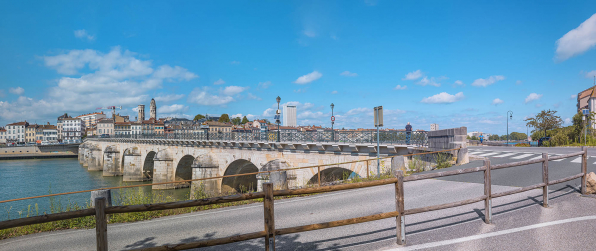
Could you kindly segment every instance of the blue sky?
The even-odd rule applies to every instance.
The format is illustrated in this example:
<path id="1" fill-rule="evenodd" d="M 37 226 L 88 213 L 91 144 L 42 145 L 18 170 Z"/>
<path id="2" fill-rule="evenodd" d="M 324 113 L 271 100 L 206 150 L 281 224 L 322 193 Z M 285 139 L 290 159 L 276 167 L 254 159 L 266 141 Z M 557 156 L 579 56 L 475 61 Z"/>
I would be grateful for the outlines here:
<path id="1" fill-rule="evenodd" d="M 149 105 L 151 97 L 157 100 L 159 116 L 193 117 L 198 113 L 239 115 L 272 120 L 278 94 L 284 103 L 297 104 L 298 123 L 330 126 L 330 104 L 335 103 L 336 127 L 355 128 L 372 127 L 372 107 L 384 105 L 386 128 L 403 128 L 408 121 L 417 129 L 428 130 L 431 123 L 438 123 L 441 128 L 467 126 L 468 130 L 502 134 L 506 132 L 506 111 L 513 110 L 513 120 L 509 121 L 510 131 L 526 132 L 524 118 L 546 109 L 555 109 L 564 120 L 575 114 L 576 100 L 572 95 L 593 85 L 596 50 L 596 2 L 592 1 L 506 1 L 483 3 L 474 1 L 131 1 L 126 3 L 102 1 L 1 1 L 0 9 L 0 125 L 23 120 L 40 123 L 55 122 L 57 116 L 66 112 L 72 115 L 94 112 L 96 107 L 113 105 L 125 107 L 121 113 L 134 116 L 137 104 Z"/>

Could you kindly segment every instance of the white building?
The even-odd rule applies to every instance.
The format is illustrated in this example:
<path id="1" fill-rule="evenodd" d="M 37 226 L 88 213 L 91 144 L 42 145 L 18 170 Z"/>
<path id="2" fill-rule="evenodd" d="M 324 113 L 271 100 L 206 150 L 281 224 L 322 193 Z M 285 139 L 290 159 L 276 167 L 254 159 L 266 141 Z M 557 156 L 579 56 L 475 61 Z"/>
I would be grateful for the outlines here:
<path id="1" fill-rule="evenodd" d="M 62 128 L 61 133 L 62 131 L 61 139 L 66 142 L 71 143 L 80 142 L 85 131 L 85 129 L 84 122 L 79 118 L 64 118 L 60 121 L 62 121 L 62 125 L 61 126 Z M 60 130 L 59 129 L 58 134 L 60 134 Z"/>
<path id="2" fill-rule="evenodd" d="M 283 107 L 283 126 L 297 127 L 296 112 L 296 106 L 288 105 L 287 105 Z"/>
<path id="3" fill-rule="evenodd" d="M 25 142 L 25 129 L 29 124 L 29 123 L 25 121 L 26 122 L 19 122 L 6 125 L 7 135 L 7 141 L 18 142 Z"/>
<path id="4" fill-rule="evenodd" d="M 2 128 L 0 128 L 0 144 L 2 144 L 6 143 L 7 133 L 6 129 Z"/>
<path id="5" fill-rule="evenodd" d="M 58 131 L 56 127 L 56 126 L 51 125 L 47 124 L 49 125 L 43 125 L 43 141 L 45 141 L 49 143 L 57 143 L 58 141 Z"/>
<path id="6" fill-rule="evenodd" d="M 434 131 L 439 130 L 439 125 L 434 123 L 430 125 L 430 131 Z"/>
<path id="7" fill-rule="evenodd" d="M 136 135 L 140 135 L 142 132 L 142 124 L 141 122 L 137 122 L 135 123 L 131 123 L 131 125 L 130 130 L 131 134 Z"/>
<path id="8" fill-rule="evenodd" d="M 84 127 L 91 127 L 92 125 L 96 125 L 101 119 L 105 119 L 106 117 L 106 115 L 102 112 L 98 112 L 96 113 L 84 114 L 76 117 L 76 118 L 80 118 L 83 122 L 84 123 Z"/>

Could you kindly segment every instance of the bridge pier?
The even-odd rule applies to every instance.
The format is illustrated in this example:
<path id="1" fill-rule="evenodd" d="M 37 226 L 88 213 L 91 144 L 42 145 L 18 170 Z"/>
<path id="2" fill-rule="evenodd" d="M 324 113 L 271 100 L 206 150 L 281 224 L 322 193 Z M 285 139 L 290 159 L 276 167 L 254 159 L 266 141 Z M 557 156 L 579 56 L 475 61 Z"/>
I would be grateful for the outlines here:
<path id="1" fill-rule="evenodd" d="M 191 166 L 192 168 L 192 179 L 197 179 L 214 177 L 219 176 L 219 165 L 211 155 L 206 154 L 197 157 Z M 206 196 L 217 195 L 221 193 L 221 189 L 222 179 L 220 178 L 218 179 L 212 179 L 199 181 L 195 181 L 191 182 L 191 198 L 197 199 L 201 196 Z"/>
<path id="2" fill-rule="evenodd" d="M 85 149 L 86 149 L 84 145 L 80 145 L 79 147 L 78 156 L 78 160 L 80 165 L 83 166 L 84 160 Z"/>
<path id="3" fill-rule="evenodd" d="M 102 160 L 103 162 L 103 157 L 101 151 L 101 149 L 97 148 L 91 148 L 89 153 L 89 157 L 87 162 L 88 164 L 88 170 L 91 171 L 103 171 L 103 165 Z"/>
<path id="4" fill-rule="evenodd" d="M 269 174 L 265 174 L 257 175 L 257 191 L 262 191 L 262 184 L 268 182 L 272 182 L 275 190 L 283 190 L 288 189 L 288 175 L 286 170 L 281 172 L 273 172 Z M 286 161 L 277 159 L 270 161 L 263 165 L 259 171 L 272 171 L 282 169 L 286 169 L 291 168 Z"/>
<path id="5" fill-rule="evenodd" d="M 123 157 L 123 164 L 122 168 L 123 172 L 123 181 L 142 181 L 147 180 L 143 174 L 143 162 L 142 157 L 137 148 L 125 150 Z"/>
<path id="6" fill-rule="evenodd" d="M 103 168 L 103 176 L 122 176 L 123 174 L 121 166 L 120 157 L 120 152 L 116 149 L 112 147 L 108 147 L 104 153 Z"/>
<path id="7" fill-rule="evenodd" d="M 175 171 L 173 165 L 173 160 L 168 153 L 161 153 L 164 151 L 160 151 L 154 159 L 153 183 L 171 182 L 174 181 L 174 175 Z M 174 189 L 176 184 L 162 184 L 160 185 L 153 185 L 152 188 L 156 190 L 161 189 Z"/>

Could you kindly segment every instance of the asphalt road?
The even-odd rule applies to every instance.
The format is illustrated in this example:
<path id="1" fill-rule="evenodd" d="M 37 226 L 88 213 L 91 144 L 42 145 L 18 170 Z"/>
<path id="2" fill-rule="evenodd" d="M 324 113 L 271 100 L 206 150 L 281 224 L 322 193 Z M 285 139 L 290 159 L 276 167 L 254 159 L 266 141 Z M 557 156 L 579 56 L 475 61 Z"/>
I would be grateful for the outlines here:
<path id="1" fill-rule="evenodd" d="M 390 219 L 276 237 L 277 250 L 412 250 L 419 249 L 442 250 L 585 250 L 593 248 L 596 244 L 593 232 L 596 216 L 596 198 L 579 196 L 572 184 L 567 184 L 557 189 L 551 187 L 550 208 L 541 207 L 542 190 L 534 190 L 493 200 L 493 224 L 484 224 L 483 219 L 484 206 L 482 202 L 455 208 L 418 214 L 406 217 L 406 231 L 407 245 L 402 247 L 395 244 L 395 219 Z M 263 213 L 262 204 L 252 204 L 133 223 L 108 225 L 108 237 L 110 250 L 123 250 L 222 237 L 263 230 Z M 275 201 L 275 228 L 281 228 L 357 217 L 395 210 L 394 187 L 390 185 L 324 194 L 314 196 Z M 483 195 L 483 185 L 476 181 L 477 176 L 469 175 L 468 180 L 454 181 L 452 176 L 439 180 L 427 180 L 405 183 L 405 205 L 408 209 L 446 203 Z M 0 250 L 95 250 L 95 229 L 83 230 L 70 230 L 36 234 L 0 241 Z M 516 186 L 534 185 L 534 177 L 519 177 L 525 175 L 534 174 L 533 168 L 527 165 L 526 169 L 514 169 L 496 170 L 493 174 L 493 192 L 507 191 Z M 201 250 L 263 250 L 263 239 L 207 248 Z M 562 161 L 551 168 L 553 176 L 579 173 L 579 167 Z M 498 148 L 470 148 L 471 152 L 482 150 L 498 150 Z M 546 149 L 555 154 L 568 149 Z M 480 161 L 471 163 L 466 166 L 477 166 Z M 519 151 L 516 149 L 508 148 L 501 151 Z M 535 177 L 542 177 L 538 170 Z M 534 149 L 522 149 L 529 152 Z M 497 171 L 505 171 L 496 175 Z"/>

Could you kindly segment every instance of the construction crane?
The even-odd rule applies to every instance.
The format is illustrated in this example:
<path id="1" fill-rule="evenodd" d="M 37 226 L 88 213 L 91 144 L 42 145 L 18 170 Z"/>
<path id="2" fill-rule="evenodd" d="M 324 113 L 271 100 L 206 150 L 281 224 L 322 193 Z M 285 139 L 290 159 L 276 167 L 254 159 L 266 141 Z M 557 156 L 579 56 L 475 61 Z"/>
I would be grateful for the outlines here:
<path id="1" fill-rule="evenodd" d="M 115 120 L 115 110 L 118 109 L 122 109 L 122 106 L 108 106 L 106 107 L 100 107 L 95 109 L 98 110 L 112 110 L 113 121 L 114 125 L 116 121 Z"/>

